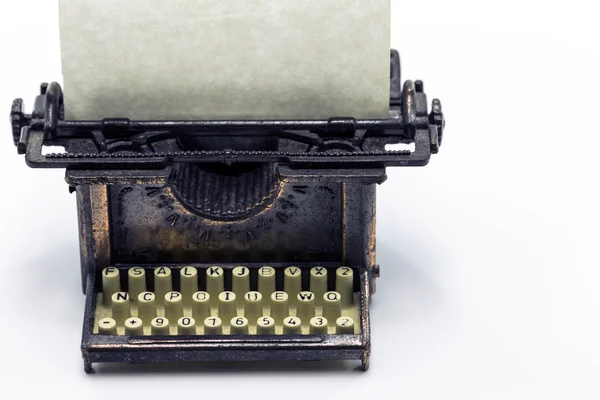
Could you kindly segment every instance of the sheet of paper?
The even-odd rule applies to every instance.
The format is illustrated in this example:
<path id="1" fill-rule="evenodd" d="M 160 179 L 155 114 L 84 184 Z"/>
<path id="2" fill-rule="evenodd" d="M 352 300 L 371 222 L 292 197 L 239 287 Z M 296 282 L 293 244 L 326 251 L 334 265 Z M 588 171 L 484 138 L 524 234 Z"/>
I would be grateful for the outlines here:
<path id="1" fill-rule="evenodd" d="M 341 116 L 361 118 L 380 118 L 388 116 L 389 99 L 390 0 L 60 0 L 60 23 L 66 118 L 82 120 L 121 117 L 136 119 L 317 119 Z"/>

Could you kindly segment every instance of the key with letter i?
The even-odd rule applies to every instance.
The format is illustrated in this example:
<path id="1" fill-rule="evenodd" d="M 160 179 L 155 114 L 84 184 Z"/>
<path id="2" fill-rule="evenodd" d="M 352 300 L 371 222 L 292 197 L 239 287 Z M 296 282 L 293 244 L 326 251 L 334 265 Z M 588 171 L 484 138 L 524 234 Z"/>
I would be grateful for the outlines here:
<path id="1" fill-rule="evenodd" d="M 229 324 L 230 320 L 237 315 L 236 302 L 236 297 L 235 293 L 226 291 L 219 294 L 219 301 L 218 314 L 223 323 Z"/>

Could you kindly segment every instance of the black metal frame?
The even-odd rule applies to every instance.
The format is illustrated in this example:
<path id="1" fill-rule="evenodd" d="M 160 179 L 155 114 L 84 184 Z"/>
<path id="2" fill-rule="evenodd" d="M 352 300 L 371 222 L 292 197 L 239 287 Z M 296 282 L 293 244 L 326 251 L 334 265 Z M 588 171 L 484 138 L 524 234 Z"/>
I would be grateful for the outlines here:
<path id="1" fill-rule="evenodd" d="M 442 139 L 444 120 L 439 100 L 434 100 L 429 114 L 423 82 L 407 81 L 400 90 L 400 63 L 398 53 L 392 50 L 391 65 L 391 98 L 390 117 L 386 119 L 357 120 L 351 117 L 332 118 L 328 120 L 258 120 L 198 121 L 134 121 L 127 119 L 106 119 L 99 121 L 64 121 L 63 94 L 59 83 L 43 84 L 33 114 L 25 114 L 21 98 L 14 101 L 11 114 L 14 140 L 20 154 L 25 154 L 28 165 L 35 168 L 97 169 L 155 169 L 178 163 L 277 163 L 295 168 L 345 168 L 349 164 L 362 168 L 397 166 L 425 166 L 431 155 L 437 153 Z M 238 149 L 154 151 L 150 148 L 153 142 L 182 137 L 215 138 L 219 140 L 236 138 Z M 260 138 L 280 138 L 279 148 L 273 150 L 249 149 Z M 385 151 L 385 145 L 396 143 L 415 143 L 415 151 Z M 67 153 L 42 155 L 42 146 L 65 146 Z M 112 151 L 110 146 L 130 151 Z"/>

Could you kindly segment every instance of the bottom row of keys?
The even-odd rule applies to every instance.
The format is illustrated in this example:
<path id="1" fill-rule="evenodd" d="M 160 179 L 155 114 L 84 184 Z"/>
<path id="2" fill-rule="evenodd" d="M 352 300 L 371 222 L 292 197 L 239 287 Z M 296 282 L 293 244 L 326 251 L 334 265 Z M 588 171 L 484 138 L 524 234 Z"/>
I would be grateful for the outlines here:
<path id="1" fill-rule="evenodd" d="M 177 335 L 198 335 L 198 327 L 194 318 L 190 317 L 182 317 L 176 323 Z M 171 335 L 170 323 L 168 319 L 163 317 L 157 317 L 152 320 L 150 324 L 151 335 L 159 336 L 164 335 Z M 223 335 L 223 321 L 217 317 L 208 317 L 203 322 L 203 329 L 204 335 Z M 256 335 L 271 335 L 276 333 L 275 320 L 267 316 L 263 316 L 256 321 Z M 302 322 L 299 317 L 289 316 L 283 320 L 283 335 L 302 334 Z M 144 335 L 144 324 L 141 319 L 133 317 L 126 320 L 124 325 L 125 329 L 125 335 L 138 336 Z M 230 334 L 249 334 L 249 320 L 243 317 L 233 317 L 230 322 Z M 328 334 L 328 320 L 323 317 L 312 317 L 309 324 L 309 334 Z M 335 329 L 335 334 L 354 334 L 354 320 L 349 317 L 341 317 L 336 320 Z M 117 335 L 117 322 L 111 318 L 103 318 L 98 323 L 99 333 L 106 335 Z"/>

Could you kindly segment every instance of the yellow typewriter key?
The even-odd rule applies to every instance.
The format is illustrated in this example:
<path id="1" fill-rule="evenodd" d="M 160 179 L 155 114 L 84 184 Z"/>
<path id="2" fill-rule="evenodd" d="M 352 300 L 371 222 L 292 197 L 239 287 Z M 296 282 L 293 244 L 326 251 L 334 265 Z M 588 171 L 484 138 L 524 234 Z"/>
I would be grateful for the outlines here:
<path id="1" fill-rule="evenodd" d="M 155 317 L 151 322 L 151 331 L 152 335 L 161 336 L 163 336 L 170 335 L 169 322 L 170 321 L 166 318 L 162 317 Z"/>
<path id="2" fill-rule="evenodd" d="M 336 333 L 339 334 L 354 334 L 354 321 L 352 318 L 348 317 L 341 317 L 337 319 L 336 324 Z"/>
<path id="3" fill-rule="evenodd" d="M 138 295 L 138 317 L 144 321 L 146 325 L 149 325 L 150 321 L 157 316 L 156 303 L 156 297 L 154 293 L 148 292 L 143 292 Z"/>
<path id="4" fill-rule="evenodd" d="M 218 312 L 219 318 L 223 321 L 228 324 L 231 319 L 237 315 L 236 302 L 236 295 L 232 292 L 226 291 L 219 294 L 219 303 Z"/>
<path id="5" fill-rule="evenodd" d="M 231 327 L 231 334 L 239 334 L 241 335 L 248 334 L 249 326 L 248 319 L 244 317 L 235 317 L 230 320 Z"/>
<path id="6" fill-rule="evenodd" d="M 336 270 L 336 290 L 341 296 L 342 307 L 347 307 L 353 304 L 353 284 L 354 280 L 353 275 L 353 269 L 346 267 L 341 267 Z"/>
<path id="7" fill-rule="evenodd" d="M 328 320 L 331 326 L 335 326 L 337 318 L 341 317 L 341 297 L 339 293 L 335 292 L 327 292 L 324 296 L 323 316 Z"/>
<path id="8" fill-rule="evenodd" d="M 146 273 L 144 269 L 140 267 L 134 267 L 128 270 L 128 277 L 129 293 L 131 298 L 134 302 L 138 301 L 138 297 L 140 293 L 146 292 L 147 289 L 146 284 Z"/>
<path id="9" fill-rule="evenodd" d="M 288 299 L 289 297 L 287 293 L 280 291 L 276 291 L 271 296 L 271 317 L 279 324 L 283 319 L 289 315 L 289 303 Z"/>
<path id="10" fill-rule="evenodd" d="M 223 332 L 222 320 L 218 317 L 209 317 L 204 320 L 204 334 L 207 335 L 221 335 Z"/>
<path id="11" fill-rule="evenodd" d="M 301 334 L 301 328 L 302 324 L 301 320 L 297 317 L 290 316 L 286 318 L 285 318 L 283 322 L 283 334 Z"/>
<path id="12" fill-rule="evenodd" d="M 131 316 L 131 310 L 129 300 L 129 295 L 124 292 L 119 292 L 112 295 L 112 303 L 111 307 L 112 311 L 112 317 L 116 322 L 118 326 L 122 326 L 126 320 Z"/>
<path id="13" fill-rule="evenodd" d="M 309 321 L 315 314 L 315 295 L 311 292 L 303 291 L 305 292 L 300 292 L 297 296 L 297 311 L 296 315 L 306 324 L 308 325 Z"/>
<path id="14" fill-rule="evenodd" d="M 313 317 L 310 321 L 310 334 L 327 334 L 328 332 L 328 322 L 326 318 L 322 317 Z"/>
<path id="15" fill-rule="evenodd" d="M 121 291 L 120 279 L 119 270 L 114 267 L 109 267 L 102 270 L 102 275 L 103 301 L 104 305 L 109 306 L 113 295 L 114 294 Z"/>
<path id="16" fill-rule="evenodd" d="M 260 335 L 271 335 L 275 334 L 275 321 L 272 317 L 262 316 L 264 317 L 260 317 L 257 321 L 257 334 Z"/>
<path id="17" fill-rule="evenodd" d="M 265 266 L 258 269 L 258 290 L 263 296 L 268 297 L 276 290 L 276 272 L 274 268 L 267 266 Z"/>
<path id="18" fill-rule="evenodd" d="M 286 268 L 284 272 L 284 290 L 290 297 L 290 302 L 295 304 L 298 293 L 302 290 L 302 278 L 301 269 L 295 266 Z"/>
<path id="19" fill-rule="evenodd" d="M 125 334 L 131 336 L 139 336 L 143 335 L 143 323 L 141 319 L 139 318 L 131 317 L 133 318 L 128 318 L 125 322 L 124 327 L 125 325 Z"/>
<path id="20" fill-rule="evenodd" d="M 213 305 L 218 305 L 218 297 L 220 293 L 224 291 L 224 271 L 222 268 L 215 266 L 206 269 L 206 283 L 207 291 L 210 295 Z"/>
<path id="21" fill-rule="evenodd" d="M 99 334 L 106 335 L 117 335 L 117 325 L 115 320 L 111 318 L 102 318 L 98 323 Z"/>
<path id="22" fill-rule="evenodd" d="M 250 289 L 250 270 L 246 267 L 240 266 L 233 269 L 232 274 L 232 290 L 236 295 L 237 298 L 240 305 L 243 303 L 243 297 Z"/>
<path id="23" fill-rule="evenodd" d="M 198 273 L 196 268 L 190 266 L 186 266 L 180 270 L 180 291 L 183 297 L 183 302 L 184 306 L 191 306 L 193 302 L 192 297 L 198 290 Z"/>
<path id="24" fill-rule="evenodd" d="M 246 318 L 250 321 L 256 321 L 259 316 L 263 315 L 262 294 L 259 292 L 247 292 L 244 297 L 244 314 Z"/>
<path id="25" fill-rule="evenodd" d="M 327 269 L 324 267 L 315 267 L 310 270 L 310 291 L 315 294 L 315 302 L 317 306 L 322 306 L 323 302 L 323 296 L 327 291 Z"/>
<path id="26" fill-rule="evenodd" d="M 167 267 L 160 267 L 154 270 L 154 275 L 155 293 L 158 299 L 161 301 L 163 300 L 165 295 L 173 290 L 172 275 L 171 269 Z"/>
<path id="27" fill-rule="evenodd" d="M 165 306 L 165 314 L 166 318 L 170 320 L 173 325 L 177 324 L 177 320 L 183 316 L 183 304 L 182 297 L 181 293 L 177 292 L 169 292 L 164 296 Z"/>
<path id="28" fill-rule="evenodd" d="M 178 335 L 196 335 L 196 322 L 193 318 L 187 317 L 183 317 L 178 320 L 177 324 L 178 330 Z"/>
<path id="29" fill-rule="evenodd" d="M 210 295 L 206 292 L 196 292 L 192 297 L 192 303 L 193 301 L 192 309 L 193 317 L 198 321 L 202 321 L 210 316 L 211 312 L 210 305 Z"/>

